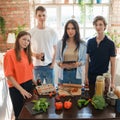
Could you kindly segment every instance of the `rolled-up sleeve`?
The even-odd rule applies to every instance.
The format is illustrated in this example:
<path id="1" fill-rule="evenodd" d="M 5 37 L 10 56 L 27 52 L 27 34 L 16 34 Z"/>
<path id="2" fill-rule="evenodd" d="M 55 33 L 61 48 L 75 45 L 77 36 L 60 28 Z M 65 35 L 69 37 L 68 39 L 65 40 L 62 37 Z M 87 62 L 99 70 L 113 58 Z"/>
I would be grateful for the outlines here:
<path id="1" fill-rule="evenodd" d="M 59 40 L 57 44 L 56 57 L 56 61 L 57 63 L 62 61 L 62 57 L 61 53 L 62 47 L 61 49 L 62 43 L 61 39 L 60 42 Z"/>
<path id="2" fill-rule="evenodd" d="M 86 59 L 86 49 L 87 51 L 86 43 L 84 43 L 79 47 L 81 47 L 79 51 L 79 62 L 83 63 L 81 64 L 84 65 L 85 65 Z"/>

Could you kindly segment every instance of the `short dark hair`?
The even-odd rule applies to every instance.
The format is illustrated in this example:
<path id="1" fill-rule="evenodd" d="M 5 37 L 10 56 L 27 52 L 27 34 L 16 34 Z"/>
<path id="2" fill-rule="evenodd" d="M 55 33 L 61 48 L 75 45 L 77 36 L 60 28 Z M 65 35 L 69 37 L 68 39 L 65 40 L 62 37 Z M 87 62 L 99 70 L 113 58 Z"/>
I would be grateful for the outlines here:
<path id="1" fill-rule="evenodd" d="M 38 11 L 42 11 L 43 12 L 47 10 L 42 6 L 38 6 L 36 9 L 36 13 L 35 11 L 36 15 Z"/>
<path id="2" fill-rule="evenodd" d="M 106 28 L 107 24 L 107 23 L 104 17 L 102 16 L 96 16 L 93 21 L 93 25 L 95 25 L 98 20 L 104 21 L 103 22 Z"/>

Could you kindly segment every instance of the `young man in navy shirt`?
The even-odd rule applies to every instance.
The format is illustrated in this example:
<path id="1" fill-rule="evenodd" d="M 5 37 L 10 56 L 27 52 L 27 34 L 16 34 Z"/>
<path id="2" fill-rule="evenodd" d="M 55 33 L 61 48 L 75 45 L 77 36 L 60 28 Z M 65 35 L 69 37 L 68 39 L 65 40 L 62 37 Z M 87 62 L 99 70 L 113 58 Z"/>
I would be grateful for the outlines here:
<path id="1" fill-rule="evenodd" d="M 109 65 L 109 61 L 111 65 L 110 69 L 111 67 L 110 73 L 111 71 L 111 87 L 114 88 L 115 72 L 115 58 L 116 54 L 115 49 L 115 45 L 104 33 L 104 31 L 106 28 L 107 23 L 106 22 L 103 16 L 98 16 L 94 18 L 93 24 L 97 33 L 97 35 L 88 41 L 87 46 L 87 54 L 85 70 L 85 83 L 88 84 L 89 84 L 90 93 L 90 97 L 94 97 L 93 96 L 95 93 L 95 87 L 96 77 L 99 75 L 104 75 L 102 74 L 108 72 Z"/>

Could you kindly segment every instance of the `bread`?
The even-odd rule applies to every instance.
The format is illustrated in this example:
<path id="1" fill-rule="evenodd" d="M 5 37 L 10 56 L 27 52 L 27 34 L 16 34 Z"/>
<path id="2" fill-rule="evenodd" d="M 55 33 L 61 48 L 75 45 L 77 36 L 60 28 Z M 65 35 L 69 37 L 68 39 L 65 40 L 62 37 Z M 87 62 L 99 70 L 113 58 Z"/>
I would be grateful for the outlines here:
<path id="1" fill-rule="evenodd" d="M 36 86 L 36 88 L 38 92 L 39 95 L 47 95 L 51 92 L 56 91 L 54 86 L 51 84 L 44 84 L 40 86 Z"/>

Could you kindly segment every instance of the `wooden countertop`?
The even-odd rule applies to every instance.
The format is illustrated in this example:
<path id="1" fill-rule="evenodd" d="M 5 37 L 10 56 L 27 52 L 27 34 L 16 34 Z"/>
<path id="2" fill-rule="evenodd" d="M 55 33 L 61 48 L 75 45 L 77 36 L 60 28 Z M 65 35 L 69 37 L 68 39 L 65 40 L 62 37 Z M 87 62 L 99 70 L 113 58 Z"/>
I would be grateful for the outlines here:
<path id="1" fill-rule="evenodd" d="M 50 105 L 48 111 L 46 113 L 42 113 L 34 115 L 33 115 L 26 109 L 25 104 L 19 116 L 19 120 L 48 120 L 48 119 L 51 120 L 69 120 L 67 119 L 72 120 L 110 120 L 114 119 L 116 120 L 120 120 L 120 114 L 116 114 L 115 111 L 115 107 L 111 106 L 108 105 L 104 110 L 97 110 L 90 104 L 87 106 L 80 109 L 77 106 L 77 101 L 79 97 L 78 96 L 70 97 L 71 96 L 67 97 L 61 99 L 64 100 L 66 100 L 71 99 L 71 100 L 73 103 L 73 105 L 71 109 L 67 110 L 64 109 L 59 111 L 56 111 L 54 105 L 55 99 L 54 97 L 50 98 L 47 95 L 46 98 L 47 96 L 49 103 L 50 101 Z M 43 97 L 45 96 L 41 96 L 39 97 Z"/>

